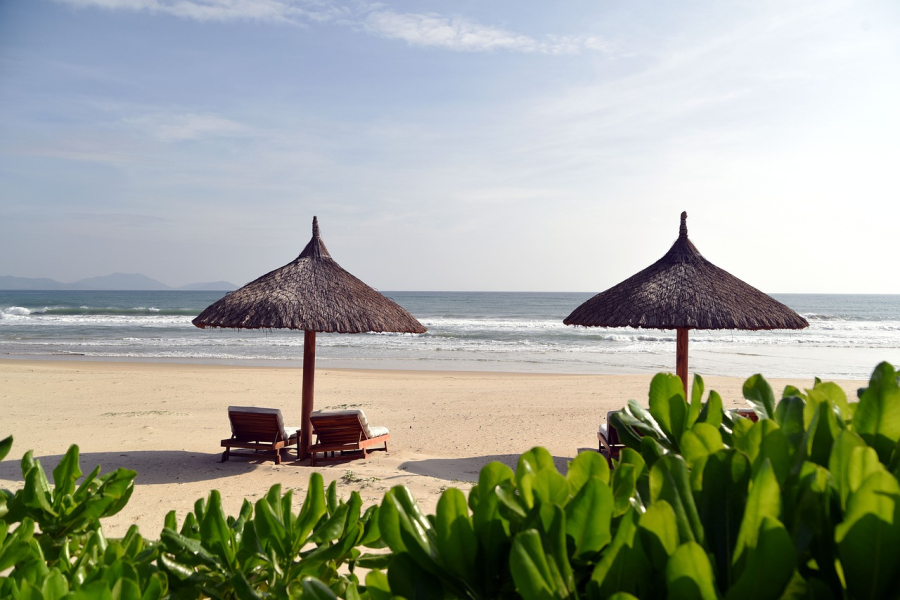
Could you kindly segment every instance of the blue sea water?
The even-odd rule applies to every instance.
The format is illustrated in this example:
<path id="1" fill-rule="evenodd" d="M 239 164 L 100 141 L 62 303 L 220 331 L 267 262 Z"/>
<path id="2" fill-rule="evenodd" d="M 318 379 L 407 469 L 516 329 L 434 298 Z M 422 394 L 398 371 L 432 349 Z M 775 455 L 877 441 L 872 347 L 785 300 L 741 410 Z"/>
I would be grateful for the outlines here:
<path id="1" fill-rule="evenodd" d="M 568 327 L 561 321 L 592 293 L 385 292 L 429 328 L 427 334 L 318 334 L 317 363 L 320 367 L 578 373 L 641 373 L 675 370 L 675 331 Z M 223 294 L 219 292 L 155 291 L 0 291 L 0 357 L 69 357 L 73 360 L 139 360 L 231 363 L 298 364 L 302 356 L 303 334 L 289 331 L 201 330 L 191 326 L 191 319 Z M 900 365 L 900 295 L 825 295 L 785 294 L 774 296 L 810 320 L 810 328 L 800 331 L 691 331 L 690 338 L 691 371 L 707 375 L 746 376 L 758 372 L 774 377 L 866 378 L 882 359 Z"/>

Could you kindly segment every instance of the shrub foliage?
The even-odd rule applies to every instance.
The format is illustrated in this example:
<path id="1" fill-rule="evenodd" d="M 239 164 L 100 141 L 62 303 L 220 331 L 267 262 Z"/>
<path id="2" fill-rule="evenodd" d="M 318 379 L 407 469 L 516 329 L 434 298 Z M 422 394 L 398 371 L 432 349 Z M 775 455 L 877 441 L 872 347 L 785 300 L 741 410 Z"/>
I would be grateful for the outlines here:
<path id="1" fill-rule="evenodd" d="M 752 376 L 742 390 L 758 417 L 757 423 L 724 410 L 722 399 L 712 390 L 704 401 L 704 383 L 696 376 L 689 401 L 677 376 L 659 373 L 651 382 L 648 409 L 633 400 L 612 419 L 626 446 L 612 471 L 597 452 L 580 453 L 561 475 L 547 450 L 537 447 L 521 456 L 515 471 L 496 461 L 485 466 L 467 496 L 453 487 L 443 492 L 434 515 L 423 514 L 408 489 L 400 485 L 386 492 L 380 504 L 364 510 L 356 491 L 345 501 L 314 472 L 299 511 L 294 513 L 292 493 L 275 486 L 254 504 L 245 500 L 238 516 L 225 516 L 218 491 L 199 501 L 179 526 L 174 512 L 167 515 L 158 541 L 145 540 L 134 525 L 122 539 L 106 540 L 99 521 L 122 510 L 133 492 L 134 471 L 119 469 L 101 477 L 99 467 L 84 478 L 73 445 L 49 479 L 29 451 L 21 461 L 24 486 L 16 492 L 0 491 L 0 596 L 25 600 L 207 598 L 417 599 L 422 598 L 701 598 L 705 599 L 900 598 L 900 386 L 895 368 L 882 362 L 852 403 L 836 384 L 816 380 L 808 390 L 786 387 L 779 401 L 762 375 Z M 0 441 L 0 460 L 9 452 L 13 439 Z"/>

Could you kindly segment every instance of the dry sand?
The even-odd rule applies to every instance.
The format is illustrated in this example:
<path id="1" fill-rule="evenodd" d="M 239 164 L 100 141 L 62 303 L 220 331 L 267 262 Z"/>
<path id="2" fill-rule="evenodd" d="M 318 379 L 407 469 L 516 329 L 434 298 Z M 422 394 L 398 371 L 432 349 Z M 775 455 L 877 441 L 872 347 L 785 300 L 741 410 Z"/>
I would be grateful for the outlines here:
<path id="1" fill-rule="evenodd" d="M 297 463 L 292 449 L 284 464 L 240 457 L 220 464 L 220 440 L 231 435 L 225 408 L 231 404 L 281 408 L 287 425 L 299 426 L 301 369 L 289 368 L 147 363 L 79 362 L 41 360 L 0 360 L 0 438 L 14 434 L 14 449 L 0 465 L 0 486 L 14 490 L 22 486 L 18 460 L 31 448 L 49 473 L 71 444 L 79 444 L 85 473 L 100 464 L 105 472 L 121 467 L 137 470 L 136 489 L 126 509 L 103 523 L 108 536 L 120 536 L 135 522 L 146 537 L 158 538 L 166 511 L 175 509 L 180 521 L 198 499 L 213 489 L 221 490 L 226 513 L 236 514 L 243 498 L 257 499 L 276 483 L 302 494 L 313 468 Z M 397 484 L 408 485 L 424 510 L 433 511 L 441 490 L 452 485 L 467 491 L 482 466 L 495 459 L 513 466 L 519 454 L 537 445 L 548 448 L 562 471 L 580 449 L 596 448 L 596 431 L 609 410 L 619 409 L 632 397 L 645 404 L 651 375 L 580 375 L 366 370 L 318 370 L 316 374 L 316 409 L 363 408 L 372 424 L 387 426 L 392 434 L 390 453 L 376 452 L 369 459 L 317 466 L 327 483 L 337 479 L 339 492 L 345 496 L 357 489 L 367 504 L 377 502 L 384 491 Z M 719 391 L 727 407 L 743 406 L 740 378 L 706 378 L 707 388 Z M 772 380 L 777 394 L 787 383 L 808 388 L 810 380 Z M 839 382 L 851 397 L 863 381 Z"/>

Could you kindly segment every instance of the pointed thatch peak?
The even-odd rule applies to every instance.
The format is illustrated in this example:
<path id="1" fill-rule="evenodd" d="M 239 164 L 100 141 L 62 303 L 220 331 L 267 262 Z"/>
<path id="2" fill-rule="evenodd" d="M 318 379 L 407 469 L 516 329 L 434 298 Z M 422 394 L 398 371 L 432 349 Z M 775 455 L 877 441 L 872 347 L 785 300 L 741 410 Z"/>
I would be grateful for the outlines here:
<path id="1" fill-rule="evenodd" d="M 574 310 L 563 322 L 568 325 L 670 329 L 682 328 L 701 329 L 737 329 L 752 330 L 775 329 L 800 329 L 808 327 L 808 322 L 788 307 L 706 260 L 688 238 L 686 222 L 687 214 L 683 211 L 678 238 L 667 253 L 655 263 L 617 285 L 593 297 Z"/>
<path id="2" fill-rule="evenodd" d="M 191 322 L 199 328 L 212 327 L 259 329 L 300 329 L 309 331 L 346 333 L 381 332 L 424 333 L 427 329 L 404 309 L 345 270 L 332 259 L 320 237 L 317 219 L 313 218 L 313 237 L 298 258 L 283 267 L 272 271 L 224 297 L 210 306 Z"/>
<path id="3" fill-rule="evenodd" d="M 312 237 L 298 258 L 326 258 L 331 259 L 331 257 L 321 238 L 317 219 L 314 215 L 312 225 Z"/>

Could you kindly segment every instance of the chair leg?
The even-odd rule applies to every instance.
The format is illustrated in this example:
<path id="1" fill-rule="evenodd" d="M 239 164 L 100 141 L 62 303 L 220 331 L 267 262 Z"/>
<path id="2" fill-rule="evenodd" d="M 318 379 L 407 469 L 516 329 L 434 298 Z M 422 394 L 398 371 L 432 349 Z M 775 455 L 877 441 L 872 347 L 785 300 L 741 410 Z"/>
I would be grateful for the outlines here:
<path id="1" fill-rule="evenodd" d="M 386 454 L 389 453 L 388 448 L 388 443 L 389 442 L 385 441 L 384 448 Z"/>
<path id="2" fill-rule="evenodd" d="M 220 462 L 226 462 L 229 458 L 230 452 L 230 448 L 226 447 L 226 448 L 222 455 Z"/>
<path id="3" fill-rule="evenodd" d="M 280 448 L 275 450 L 275 461 L 276 465 L 281 465 L 282 463 L 281 450 Z"/>

